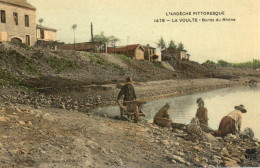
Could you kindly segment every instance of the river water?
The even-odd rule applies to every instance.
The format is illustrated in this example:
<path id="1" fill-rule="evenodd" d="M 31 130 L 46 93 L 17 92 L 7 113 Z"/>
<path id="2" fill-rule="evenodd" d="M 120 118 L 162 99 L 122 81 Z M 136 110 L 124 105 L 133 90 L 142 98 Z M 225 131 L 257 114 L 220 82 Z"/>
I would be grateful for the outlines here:
<path id="1" fill-rule="evenodd" d="M 235 105 L 243 104 L 247 108 L 247 113 L 243 114 L 243 119 L 242 130 L 247 127 L 252 128 L 254 132 L 256 137 L 260 139 L 260 87 L 239 86 L 241 87 L 237 87 L 220 89 L 201 93 L 197 93 L 188 95 L 157 100 L 149 101 L 144 105 L 142 110 L 146 115 L 145 119 L 152 121 L 153 118 L 156 112 L 167 103 L 171 104 L 170 105 L 169 113 L 174 123 L 179 123 L 188 124 L 193 117 L 195 116 L 197 108 L 196 100 L 201 97 L 205 101 L 205 106 L 208 110 L 209 122 L 209 126 L 214 129 L 217 129 L 220 121 L 223 117 L 233 110 Z M 94 109 L 93 112 L 100 114 L 105 114 L 109 116 L 114 116 L 119 114 L 119 106 L 110 106 Z"/>

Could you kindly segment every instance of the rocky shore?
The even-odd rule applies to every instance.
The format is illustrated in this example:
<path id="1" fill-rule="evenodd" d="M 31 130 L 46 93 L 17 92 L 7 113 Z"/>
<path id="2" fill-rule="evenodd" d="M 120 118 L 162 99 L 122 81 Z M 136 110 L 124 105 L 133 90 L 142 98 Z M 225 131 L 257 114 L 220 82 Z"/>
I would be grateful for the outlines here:
<path id="1" fill-rule="evenodd" d="M 115 100 L 120 89 L 123 85 L 123 82 L 118 84 L 91 85 L 81 88 L 81 91 L 73 92 L 75 91 L 56 94 L 46 94 L 38 92 L 27 92 L 20 89 L 4 88 L 3 86 L 0 90 L 0 101 L 6 101 L 12 103 L 17 103 L 31 105 L 37 108 L 44 107 L 50 107 L 70 110 L 74 110 L 82 112 L 88 112 L 89 110 L 98 106 L 103 106 L 116 104 Z M 244 83 L 240 81 L 233 81 L 222 79 L 207 78 L 209 79 L 166 80 L 161 81 L 139 82 L 135 83 L 134 85 L 138 99 L 141 100 L 150 100 L 173 96 L 177 96 L 194 93 L 207 91 L 219 88 L 222 88 L 234 86 Z"/>
<path id="2" fill-rule="evenodd" d="M 260 165 L 259 148 L 260 144 L 256 139 L 244 138 L 240 138 L 230 135 L 225 138 L 216 138 L 205 133 L 201 136 L 191 133 L 184 128 L 162 128 L 146 121 L 141 121 L 137 124 L 94 115 L 90 113 L 80 113 L 54 108 L 45 108 L 37 109 L 32 106 L 15 104 L 1 101 L 0 106 L 0 167 L 94 167 L 112 167 L 155 167 L 159 168 L 172 167 L 259 167 Z M 249 156 L 246 152 L 247 149 L 256 149 L 257 153 L 253 156 Z"/>

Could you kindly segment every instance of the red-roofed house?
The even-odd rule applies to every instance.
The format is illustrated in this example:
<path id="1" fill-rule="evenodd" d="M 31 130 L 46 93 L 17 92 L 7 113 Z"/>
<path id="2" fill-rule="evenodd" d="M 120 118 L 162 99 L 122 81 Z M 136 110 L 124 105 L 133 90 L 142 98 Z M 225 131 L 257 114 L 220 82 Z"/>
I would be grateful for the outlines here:
<path id="1" fill-rule="evenodd" d="M 114 48 L 112 47 L 108 47 L 107 52 L 110 53 L 114 53 L 123 54 L 134 59 L 139 60 L 144 60 L 144 56 L 145 48 L 139 44 L 135 44 L 133 45 L 129 45 L 121 47 Z"/>

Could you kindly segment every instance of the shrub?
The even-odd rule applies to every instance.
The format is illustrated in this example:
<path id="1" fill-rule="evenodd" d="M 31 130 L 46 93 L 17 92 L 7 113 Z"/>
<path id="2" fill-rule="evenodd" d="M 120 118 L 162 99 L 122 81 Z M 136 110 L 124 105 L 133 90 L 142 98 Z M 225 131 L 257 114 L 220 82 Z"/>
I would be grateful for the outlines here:
<path id="1" fill-rule="evenodd" d="M 49 64 L 52 69 L 59 73 L 60 72 L 61 72 L 67 69 L 77 69 L 81 67 L 72 61 L 61 58 L 59 58 L 52 56 L 47 56 L 49 57 L 45 57 L 44 61 L 48 64 Z"/>
<path id="2" fill-rule="evenodd" d="M 161 62 L 152 62 L 152 64 L 156 67 L 162 68 L 165 69 L 165 68 Z"/>
<path id="3" fill-rule="evenodd" d="M 12 50 L 8 50 L 10 51 L 4 51 L 4 53 L 3 57 L 4 57 L 11 63 L 18 68 L 26 71 L 27 73 L 36 75 L 40 75 L 40 72 L 39 72 L 36 64 L 31 60 L 17 52 L 18 51 Z"/>
<path id="4" fill-rule="evenodd" d="M 130 63 L 131 62 L 131 58 L 125 55 L 121 54 L 117 54 L 116 56 L 127 63 Z"/>

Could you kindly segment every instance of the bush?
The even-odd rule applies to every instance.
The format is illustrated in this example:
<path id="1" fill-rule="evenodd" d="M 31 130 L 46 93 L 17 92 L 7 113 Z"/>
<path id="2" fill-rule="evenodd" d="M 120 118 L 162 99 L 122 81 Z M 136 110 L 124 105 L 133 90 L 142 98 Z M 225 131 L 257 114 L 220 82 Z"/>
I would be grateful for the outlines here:
<path id="1" fill-rule="evenodd" d="M 116 56 L 127 63 L 130 63 L 131 62 L 131 58 L 125 55 L 121 54 L 117 54 Z"/>
<path id="2" fill-rule="evenodd" d="M 3 56 L 2 59 L 4 58 L 8 60 L 8 62 L 12 63 L 13 65 L 22 70 L 25 70 L 27 73 L 36 75 L 40 75 L 40 72 L 39 72 L 36 64 L 31 60 L 17 52 L 18 51 L 12 50 L 8 50 L 10 51 L 0 51 L 2 52 L 1 56 Z"/>
<path id="3" fill-rule="evenodd" d="M 4 70 L 0 69 L 0 85 L 7 86 L 17 86 L 21 85 L 21 81 L 17 76 L 13 75 L 6 70 Z"/>
<path id="4" fill-rule="evenodd" d="M 48 56 L 50 57 L 47 57 L 43 60 L 48 64 L 49 64 L 52 69 L 59 73 L 67 69 L 77 69 L 81 67 L 72 61 L 61 58 L 59 58 L 52 56 Z"/>
<path id="5" fill-rule="evenodd" d="M 14 45 L 19 46 L 19 47 L 24 49 L 27 50 L 33 49 L 34 48 L 24 43 L 21 43 L 9 42 Z"/>
<path id="6" fill-rule="evenodd" d="M 156 67 L 162 68 L 165 69 L 165 68 L 161 62 L 153 62 L 152 64 Z"/>

